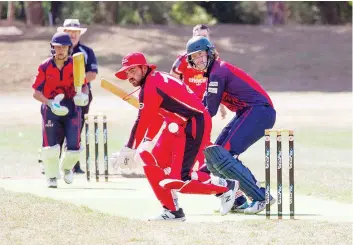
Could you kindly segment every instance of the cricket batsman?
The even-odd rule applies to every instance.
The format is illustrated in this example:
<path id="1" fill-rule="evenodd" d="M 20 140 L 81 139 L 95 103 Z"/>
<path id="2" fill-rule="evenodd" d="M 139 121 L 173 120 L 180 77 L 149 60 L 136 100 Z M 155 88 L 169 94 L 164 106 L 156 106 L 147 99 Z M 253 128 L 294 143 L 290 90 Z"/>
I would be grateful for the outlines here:
<path id="1" fill-rule="evenodd" d="M 235 194 L 238 189 L 238 182 L 232 180 L 217 178 L 212 179 L 209 174 L 192 170 L 197 156 L 209 142 L 211 130 L 211 118 L 199 98 L 182 82 L 166 73 L 156 71 L 156 66 L 148 63 L 142 53 L 130 53 L 122 59 L 122 67 L 115 75 L 122 80 L 128 80 L 134 87 L 142 87 L 139 96 L 140 108 L 138 117 L 133 127 L 127 144 L 121 150 L 117 161 L 119 165 L 128 165 L 134 162 L 136 150 L 141 144 L 139 154 L 145 165 L 143 166 L 145 174 L 154 192 L 164 209 L 161 215 L 152 218 L 149 220 L 174 220 L 185 221 L 185 216 L 183 209 L 179 208 L 175 191 L 190 194 L 215 194 L 221 199 L 221 214 L 225 216 L 231 209 L 235 199 Z M 173 117 L 172 122 L 163 131 L 153 152 L 145 145 L 150 142 L 143 142 L 145 135 L 159 119 Z M 170 143 L 174 146 L 170 155 Z M 167 140 L 173 138 L 173 143 Z"/>
<path id="2" fill-rule="evenodd" d="M 259 83 L 242 70 L 224 61 L 215 58 L 215 49 L 213 45 L 207 38 L 201 37 L 193 37 L 188 42 L 186 46 L 189 65 L 195 69 L 204 72 L 208 78 L 207 85 L 207 89 L 203 99 L 204 104 L 212 117 L 217 113 L 218 108 L 221 104 L 225 105 L 228 109 L 236 114 L 218 137 L 214 145 L 206 148 L 204 152 L 208 169 L 217 176 L 238 180 L 240 184 L 240 188 L 252 201 L 249 207 L 244 210 L 244 214 L 254 214 L 262 211 L 265 207 L 265 188 L 261 187 L 255 177 L 247 167 L 239 160 L 238 156 L 245 151 L 258 140 L 264 136 L 264 131 L 273 127 L 276 119 L 276 112 L 269 96 Z M 276 200 L 271 195 L 270 200 L 270 205 L 274 204 Z"/>
<path id="3" fill-rule="evenodd" d="M 64 180 L 67 184 L 71 184 L 73 180 L 73 175 L 72 168 L 78 160 L 80 156 L 80 136 L 81 114 L 81 107 L 88 104 L 87 86 L 83 84 L 82 93 L 76 94 L 74 83 L 73 66 L 73 61 L 71 56 L 72 50 L 72 43 L 69 35 L 65 33 L 55 33 L 50 43 L 52 56 L 44 61 L 40 65 L 32 87 L 34 90 L 33 97 L 41 103 L 42 127 L 42 135 L 43 139 L 42 146 L 42 155 L 45 175 L 47 182 L 49 188 L 57 188 L 57 180 L 60 176 L 59 166 L 64 174 Z M 67 143 L 67 149 L 59 160 L 60 148 L 58 140 L 58 134 L 64 130 Z"/>

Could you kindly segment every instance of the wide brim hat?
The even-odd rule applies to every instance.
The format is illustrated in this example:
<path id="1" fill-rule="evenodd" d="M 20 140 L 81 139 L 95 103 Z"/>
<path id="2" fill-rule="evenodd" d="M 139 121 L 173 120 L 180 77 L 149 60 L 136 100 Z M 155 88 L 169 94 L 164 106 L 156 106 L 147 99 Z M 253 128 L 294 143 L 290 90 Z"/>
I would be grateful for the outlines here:
<path id="1" fill-rule="evenodd" d="M 119 70 L 115 75 L 118 78 L 122 80 L 126 80 L 127 78 L 125 71 L 133 67 L 138 66 L 147 66 L 151 68 L 153 70 L 157 68 L 157 66 L 153 64 L 148 64 L 144 54 L 136 52 L 137 53 L 130 53 L 123 58 L 122 61 L 122 66 Z"/>
<path id="2" fill-rule="evenodd" d="M 82 28 L 78 19 L 65 19 L 63 26 L 57 28 L 57 31 L 60 32 L 64 32 L 66 30 L 80 31 L 80 34 L 83 35 L 87 30 L 87 28 Z"/>

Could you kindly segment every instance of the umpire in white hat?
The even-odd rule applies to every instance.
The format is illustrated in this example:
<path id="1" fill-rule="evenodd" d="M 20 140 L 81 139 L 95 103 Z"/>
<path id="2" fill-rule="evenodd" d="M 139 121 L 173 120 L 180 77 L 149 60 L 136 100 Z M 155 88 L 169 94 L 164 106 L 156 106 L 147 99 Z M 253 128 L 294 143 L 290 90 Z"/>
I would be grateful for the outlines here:
<path id="1" fill-rule="evenodd" d="M 84 115 L 88 113 L 90 104 L 92 100 L 91 86 L 90 82 L 96 79 L 96 76 L 98 72 L 98 66 L 96 57 L 94 51 L 90 48 L 80 42 L 80 36 L 84 34 L 87 30 L 87 28 L 82 28 L 78 19 L 65 19 L 63 26 L 57 28 L 57 32 L 65 32 L 69 34 L 73 45 L 73 54 L 80 52 L 84 54 L 85 61 L 85 65 L 86 77 L 88 83 L 89 89 L 89 101 L 88 105 L 82 108 L 82 119 L 81 132 L 84 124 Z M 80 168 L 80 162 L 77 162 L 74 168 L 74 172 L 77 174 L 82 174 L 86 173 Z"/>

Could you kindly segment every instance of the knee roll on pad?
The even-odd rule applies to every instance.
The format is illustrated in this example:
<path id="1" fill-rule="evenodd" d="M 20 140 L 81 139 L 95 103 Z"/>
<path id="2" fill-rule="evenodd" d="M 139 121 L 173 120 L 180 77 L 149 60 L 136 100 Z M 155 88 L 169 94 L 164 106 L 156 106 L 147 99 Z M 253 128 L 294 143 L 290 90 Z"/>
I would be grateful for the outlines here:
<path id="1" fill-rule="evenodd" d="M 237 159 L 234 159 L 232 155 L 226 150 L 220 146 L 214 145 L 206 148 L 204 151 L 207 162 L 219 173 L 224 176 L 230 179 L 234 179 L 239 181 L 241 190 L 245 192 L 247 196 L 251 198 L 255 201 L 261 201 L 265 200 L 265 193 L 264 189 L 257 186 L 257 182 L 255 178 L 249 169 L 242 164 L 242 162 Z"/>

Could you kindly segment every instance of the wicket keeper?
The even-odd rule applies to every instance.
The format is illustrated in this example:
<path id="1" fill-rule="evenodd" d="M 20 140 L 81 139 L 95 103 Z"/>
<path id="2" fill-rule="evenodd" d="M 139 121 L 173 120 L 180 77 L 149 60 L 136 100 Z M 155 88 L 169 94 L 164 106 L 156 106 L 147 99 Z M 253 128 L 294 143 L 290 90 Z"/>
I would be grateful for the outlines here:
<path id="1" fill-rule="evenodd" d="M 267 92 L 263 89 L 259 83 L 242 70 L 231 64 L 216 58 L 214 45 L 206 37 L 193 37 L 188 42 L 186 47 L 188 64 L 194 69 L 205 72 L 208 79 L 206 92 L 203 99 L 204 104 L 212 117 L 217 113 L 220 104 L 225 105 L 228 109 L 236 114 L 215 141 L 215 145 L 207 147 L 204 152 L 206 158 L 207 168 L 216 175 L 238 180 L 240 183 L 240 188 L 252 201 L 249 207 L 243 211 L 247 214 L 254 214 L 260 212 L 265 209 L 265 188 L 261 187 L 255 177 L 247 167 L 239 160 L 238 156 L 245 151 L 258 140 L 264 136 L 265 129 L 269 129 L 274 126 L 276 119 L 276 112 L 272 102 Z M 277 202 L 271 195 L 270 200 L 271 205 Z"/>

